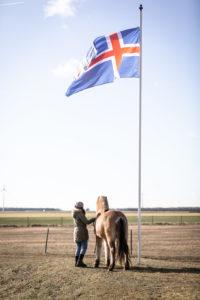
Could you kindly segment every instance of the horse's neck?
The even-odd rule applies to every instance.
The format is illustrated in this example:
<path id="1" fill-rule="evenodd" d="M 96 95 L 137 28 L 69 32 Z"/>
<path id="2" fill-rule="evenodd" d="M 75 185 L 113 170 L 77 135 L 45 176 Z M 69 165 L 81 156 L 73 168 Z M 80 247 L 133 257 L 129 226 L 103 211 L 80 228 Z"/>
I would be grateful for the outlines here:
<path id="1" fill-rule="evenodd" d="M 97 217 L 98 217 L 109 210 L 110 209 L 99 209 L 98 211 L 97 209 L 96 216 Z"/>
<path id="2" fill-rule="evenodd" d="M 103 214 L 105 212 L 109 210 L 109 206 L 108 204 L 107 197 L 103 196 L 99 196 L 97 200 L 97 215 L 99 214 Z"/>
<path id="3" fill-rule="evenodd" d="M 98 209 L 96 213 L 96 215 L 97 217 L 104 213 L 104 209 Z"/>
<path id="4" fill-rule="evenodd" d="M 96 214 L 96 219 L 101 215 L 100 211 L 99 213 L 98 211 Z"/>

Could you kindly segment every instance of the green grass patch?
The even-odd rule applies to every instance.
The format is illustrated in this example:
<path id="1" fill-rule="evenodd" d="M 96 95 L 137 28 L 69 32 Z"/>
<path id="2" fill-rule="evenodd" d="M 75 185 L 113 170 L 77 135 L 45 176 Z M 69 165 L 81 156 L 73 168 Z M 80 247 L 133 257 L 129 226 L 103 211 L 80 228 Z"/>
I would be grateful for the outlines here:
<path id="1" fill-rule="evenodd" d="M 73 224 L 73 220 L 71 216 L 69 217 L 51 217 L 47 216 L 49 217 L 6 217 L 0 218 L 0 226 L 32 226 L 36 225 L 41 226 L 53 226 L 51 225 L 60 226 L 64 226 L 71 225 Z M 161 216 L 157 215 L 151 216 L 147 216 L 143 215 L 141 218 L 141 223 L 144 224 L 191 224 L 200 223 L 200 216 L 186 216 L 174 215 L 176 216 L 171 215 Z M 128 223 L 131 224 L 137 224 L 137 220 L 138 220 L 137 216 L 131 216 L 127 215 Z"/>
<path id="2" fill-rule="evenodd" d="M 141 219 L 141 223 L 144 224 L 160 224 L 158 223 L 165 224 L 191 224 L 200 223 L 200 216 L 176 216 L 170 215 L 162 216 L 156 215 L 158 216 L 153 215 L 155 216 L 142 216 Z M 138 220 L 137 216 L 127 216 L 127 217 L 129 224 L 137 224 L 137 220 Z"/>

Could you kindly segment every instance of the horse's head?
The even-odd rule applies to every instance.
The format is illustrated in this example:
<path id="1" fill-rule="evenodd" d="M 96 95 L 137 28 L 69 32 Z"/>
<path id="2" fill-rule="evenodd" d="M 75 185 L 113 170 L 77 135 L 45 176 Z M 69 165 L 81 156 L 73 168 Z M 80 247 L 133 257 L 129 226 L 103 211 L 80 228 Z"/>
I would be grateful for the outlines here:
<path id="1" fill-rule="evenodd" d="M 96 209 L 97 215 L 101 214 L 109 210 L 109 208 L 108 201 L 106 196 L 99 196 L 97 199 L 97 204 Z"/>

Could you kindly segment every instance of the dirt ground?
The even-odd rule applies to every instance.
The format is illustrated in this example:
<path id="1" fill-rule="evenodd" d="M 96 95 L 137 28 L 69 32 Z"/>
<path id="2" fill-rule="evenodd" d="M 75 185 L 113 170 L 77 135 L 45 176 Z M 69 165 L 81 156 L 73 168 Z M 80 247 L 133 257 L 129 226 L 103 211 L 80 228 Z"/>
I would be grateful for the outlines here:
<path id="1" fill-rule="evenodd" d="M 117 264 L 113 272 L 109 272 L 104 265 L 104 258 L 102 253 L 102 261 L 98 269 L 93 268 L 95 257 L 94 251 L 95 243 L 95 238 L 92 225 L 88 226 L 90 238 L 88 250 L 85 259 L 88 268 L 74 268 L 74 256 L 75 246 L 73 240 L 73 227 L 50 227 L 47 252 L 45 255 L 45 247 L 47 227 L 17 228 L 0 228 L 0 299 L 99 299 L 111 300 L 130 299 L 200 299 L 200 225 L 142 225 L 142 260 L 140 265 L 137 264 L 137 226 L 128 226 L 133 233 L 133 251 L 131 256 L 132 264 L 130 271 L 124 271 L 122 267 Z"/>

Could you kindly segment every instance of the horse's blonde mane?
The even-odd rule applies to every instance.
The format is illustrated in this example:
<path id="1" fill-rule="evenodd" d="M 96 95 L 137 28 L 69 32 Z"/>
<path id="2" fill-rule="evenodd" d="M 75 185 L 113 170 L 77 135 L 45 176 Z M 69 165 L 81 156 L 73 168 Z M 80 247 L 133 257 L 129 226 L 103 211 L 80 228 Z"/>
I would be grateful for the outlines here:
<path id="1" fill-rule="evenodd" d="M 106 196 L 99 196 L 97 199 L 97 205 L 96 207 L 97 215 L 109 210 L 109 206 L 108 201 Z"/>

